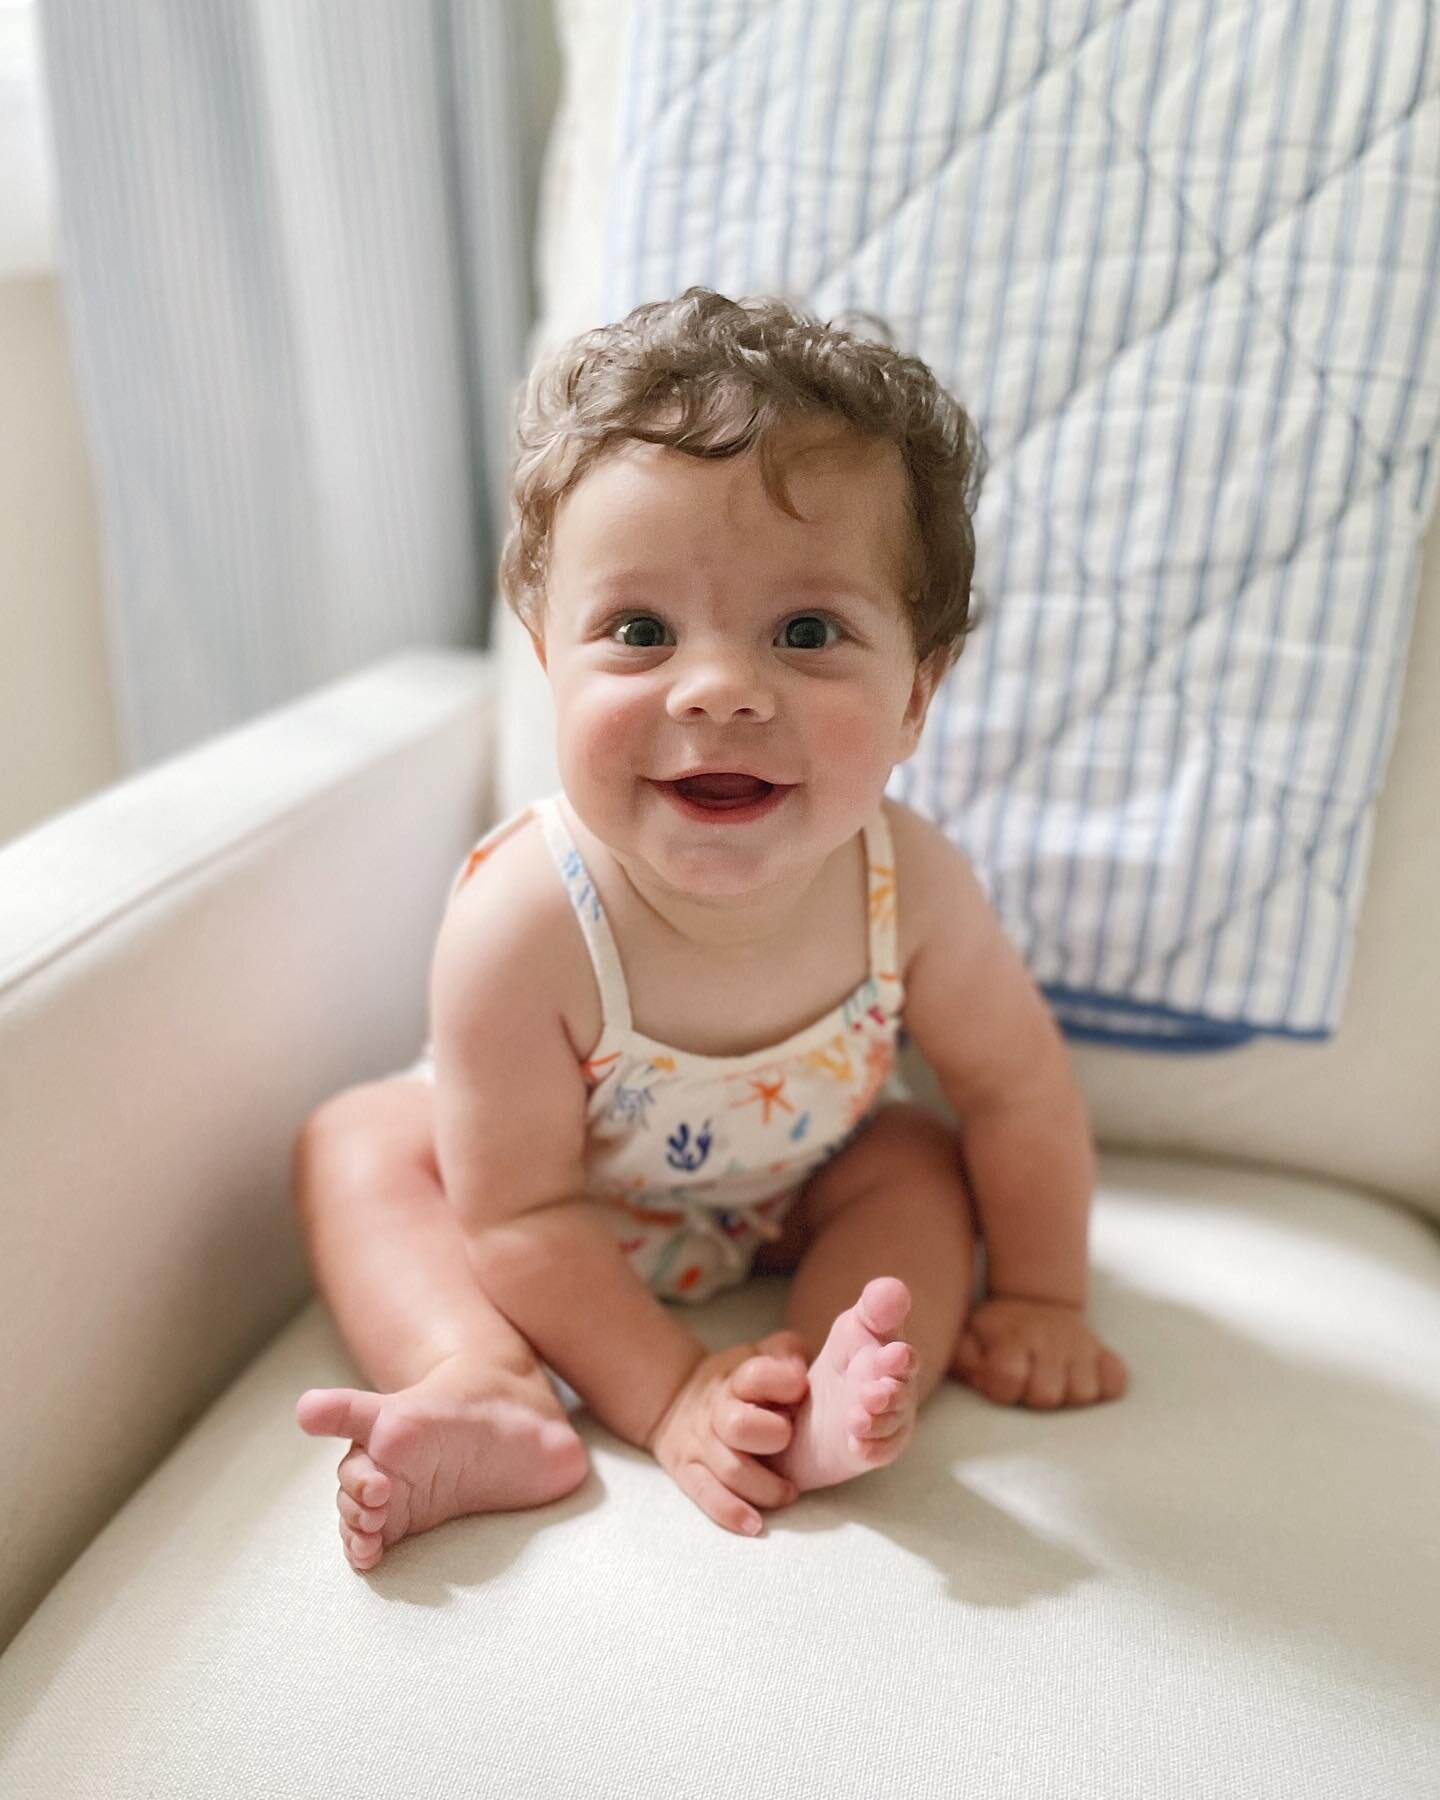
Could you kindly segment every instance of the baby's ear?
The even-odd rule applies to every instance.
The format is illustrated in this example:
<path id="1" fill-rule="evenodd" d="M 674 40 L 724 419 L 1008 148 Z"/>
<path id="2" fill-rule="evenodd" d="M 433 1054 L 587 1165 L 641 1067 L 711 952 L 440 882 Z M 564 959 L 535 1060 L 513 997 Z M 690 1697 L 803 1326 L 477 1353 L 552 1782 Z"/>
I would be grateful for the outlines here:
<path id="1" fill-rule="evenodd" d="M 918 744 L 930 703 L 946 670 L 946 659 L 944 651 L 937 651 L 917 665 L 911 692 L 902 723 L 906 743 L 905 756 L 910 755 Z"/>

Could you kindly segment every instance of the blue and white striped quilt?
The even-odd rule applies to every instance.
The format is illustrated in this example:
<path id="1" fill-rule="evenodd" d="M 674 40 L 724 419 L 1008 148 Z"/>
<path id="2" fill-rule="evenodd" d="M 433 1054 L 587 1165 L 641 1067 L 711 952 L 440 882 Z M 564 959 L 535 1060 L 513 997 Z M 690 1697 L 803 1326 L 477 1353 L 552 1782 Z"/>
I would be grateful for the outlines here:
<path id="1" fill-rule="evenodd" d="M 1263 1032 L 1319 1039 L 1337 1025 L 1408 635 L 1419 542 L 1436 497 L 1440 364 L 1440 31 L 1430 0 L 1237 0 L 635 0 L 625 67 L 606 268 L 606 314 L 701 283 L 729 293 L 785 292 L 825 317 L 869 310 L 933 367 L 979 421 L 991 464 L 977 519 L 977 591 L 986 619 L 936 702 L 920 749 L 891 787 L 963 843 L 1036 977 L 1071 1034 L 1162 1048 L 1224 1047 Z"/>

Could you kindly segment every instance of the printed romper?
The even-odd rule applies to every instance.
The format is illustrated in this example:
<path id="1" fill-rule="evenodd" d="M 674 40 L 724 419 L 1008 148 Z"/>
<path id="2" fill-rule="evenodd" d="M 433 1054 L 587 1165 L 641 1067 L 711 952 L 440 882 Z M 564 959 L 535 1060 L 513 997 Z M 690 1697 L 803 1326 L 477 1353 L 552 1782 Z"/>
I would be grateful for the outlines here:
<path id="1" fill-rule="evenodd" d="M 882 809 L 864 830 L 868 870 L 869 968 L 865 980 L 839 1007 L 780 1044 L 735 1057 L 706 1056 L 664 1045 L 633 1030 L 624 970 L 599 897 L 553 796 L 524 809 L 486 835 L 465 860 L 451 897 L 500 841 L 533 815 L 537 816 L 586 939 L 602 999 L 603 1035 L 582 1068 L 588 1090 L 584 1192 L 606 1205 L 606 1219 L 638 1274 L 663 1299 L 699 1302 L 745 1279 L 760 1243 L 780 1237 L 781 1221 L 802 1184 L 856 1136 L 884 1099 L 905 1097 L 894 1072 L 903 992 L 897 964 L 895 871 L 889 828 Z M 409 1073 L 435 1078 L 429 1048 Z"/>

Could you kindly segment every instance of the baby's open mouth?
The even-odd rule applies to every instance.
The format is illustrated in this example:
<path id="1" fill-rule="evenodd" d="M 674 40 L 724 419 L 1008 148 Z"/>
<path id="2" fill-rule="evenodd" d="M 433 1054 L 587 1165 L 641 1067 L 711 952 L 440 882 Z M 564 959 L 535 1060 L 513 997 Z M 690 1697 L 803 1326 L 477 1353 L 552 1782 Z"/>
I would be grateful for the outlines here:
<path id="1" fill-rule="evenodd" d="M 736 773 L 709 773 L 670 783 L 685 799 L 697 804 L 722 808 L 737 807 L 752 804 L 768 796 L 773 790 L 773 785 L 757 777 Z"/>
<path id="2" fill-rule="evenodd" d="M 741 824 L 764 818 L 781 806 L 793 789 L 793 784 L 779 784 L 745 773 L 716 771 L 655 784 L 691 819 L 723 820 Z"/>

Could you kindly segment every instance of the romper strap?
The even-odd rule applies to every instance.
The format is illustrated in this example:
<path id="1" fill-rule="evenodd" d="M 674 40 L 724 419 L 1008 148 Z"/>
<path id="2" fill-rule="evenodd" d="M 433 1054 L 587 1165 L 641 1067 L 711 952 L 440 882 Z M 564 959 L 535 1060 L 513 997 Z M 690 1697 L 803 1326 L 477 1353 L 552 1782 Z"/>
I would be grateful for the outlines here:
<path id="1" fill-rule="evenodd" d="M 597 889 L 561 815 L 556 795 L 535 802 L 535 810 L 584 935 L 600 990 L 606 1032 L 631 1030 L 631 1013 L 623 967 Z"/>
<path id="2" fill-rule="evenodd" d="M 882 806 L 864 829 L 869 888 L 868 916 L 870 976 L 879 983 L 897 983 L 900 978 L 897 921 L 897 892 L 894 847 L 888 820 Z"/>

